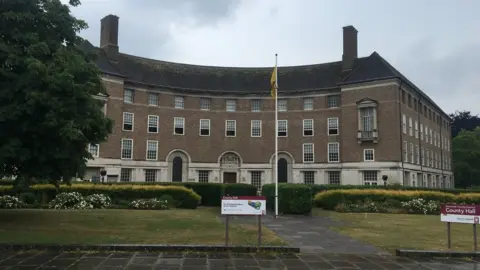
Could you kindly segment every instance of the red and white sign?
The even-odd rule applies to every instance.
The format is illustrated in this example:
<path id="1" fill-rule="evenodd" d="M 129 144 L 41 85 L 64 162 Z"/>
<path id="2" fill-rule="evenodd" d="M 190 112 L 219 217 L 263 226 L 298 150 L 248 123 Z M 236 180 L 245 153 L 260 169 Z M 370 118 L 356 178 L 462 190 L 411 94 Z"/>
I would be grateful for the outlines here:
<path id="1" fill-rule="evenodd" d="M 221 214 L 224 215 L 266 215 L 266 198 L 262 196 L 223 196 L 221 204 Z"/>
<path id="2" fill-rule="evenodd" d="M 444 222 L 460 223 L 475 224 L 479 224 L 480 214 L 480 205 L 469 205 L 447 204 L 441 204 L 441 221 Z"/>

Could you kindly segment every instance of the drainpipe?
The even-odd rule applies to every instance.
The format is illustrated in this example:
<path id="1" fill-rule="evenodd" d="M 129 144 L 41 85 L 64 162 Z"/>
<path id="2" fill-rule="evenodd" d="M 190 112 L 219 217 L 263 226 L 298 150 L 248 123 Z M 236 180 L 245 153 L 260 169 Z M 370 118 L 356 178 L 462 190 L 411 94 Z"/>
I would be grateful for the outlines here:
<path id="1" fill-rule="evenodd" d="M 404 171 L 404 155 L 403 146 L 404 148 L 403 139 L 403 132 L 402 111 L 402 104 L 403 106 L 402 99 L 402 89 L 403 81 L 404 80 L 400 79 L 399 92 L 398 90 L 399 98 L 399 120 L 400 126 L 399 124 L 400 138 L 400 142 L 401 158 L 401 162 L 402 182 L 402 186 L 404 183 L 404 176 L 405 178 Z"/>

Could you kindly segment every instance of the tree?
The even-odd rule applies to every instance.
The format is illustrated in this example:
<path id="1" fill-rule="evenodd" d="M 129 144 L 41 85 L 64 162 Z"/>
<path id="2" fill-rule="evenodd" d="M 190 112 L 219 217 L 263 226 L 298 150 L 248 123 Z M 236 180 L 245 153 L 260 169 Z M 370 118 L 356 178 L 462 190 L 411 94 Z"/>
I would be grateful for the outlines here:
<path id="1" fill-rule="evenodd" d="M 467 187 L 478 186 L 480 182 L 480 127 L 476 127 L 473 131 L 463 130 L 452 140 L 452 148 L 453 164 L 456 187 L 461 187 L 465 188 Z"/>
<path id="2" fill-rule="evenodd" d="M 480 126 L 480 117 L 477 115 L 472 115 L 470 111 L 457 111 L 453 114 L 448 115 L 452 118 L 453 122 L 451 126 L 452 130 L 452 137 L 456 137 L 460 132 L 462 129 L 469 130 L 473 130 L 477 127 Z"/>
<path id="3" fill-rule="evenodd" d="M 67 182 L 78 173 L 84 171 L 86 160 L 92 158 L 87 148 L 89 143 L 95 144 L 106 140 L 112 129 L 112 121 L 106 117 L 102 111 L 102 104 L 92 96 L 106 92 L 101 79 L 99 70 L 90 57 L 80 50 L 78 46 L 83 40 L 76 34 L 87 27 L 85 22 L 77 19 L 70 14 L 69 5 L 63 4 L 58 0 L 18 0 L 1 2 L 0 9 L 1 28 L 0 36 L 0 176 L 17 176 L 17 182 L 30 183 L 31 179 L 47 179 L 56 185 L 63 179 Z M 81 2 L 77 0 L 70 0 L 69 4 L 76 7 Z"/>

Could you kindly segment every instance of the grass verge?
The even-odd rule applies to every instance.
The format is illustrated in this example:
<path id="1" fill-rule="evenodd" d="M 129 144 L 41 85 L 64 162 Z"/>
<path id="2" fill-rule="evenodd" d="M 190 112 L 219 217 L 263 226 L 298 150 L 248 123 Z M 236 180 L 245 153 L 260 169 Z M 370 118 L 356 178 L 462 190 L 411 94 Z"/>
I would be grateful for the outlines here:
<path id="1" fill-rule="evenodd" d="M 332 228 L 340 233 L 365 242 L 392 252 L 399 248 L 425 250 L 448 250 L 447 245 L 447 227 L 446 223 L 440 221 L 440 216 L 434 215 L 383 214 L 377 213 L 341 213 L 316 209 L 314 211 L 314 215 L 328 216 L 334 220 L 343 221 L 343 224 Z M 451 223 L 451 236 L 452 250 L 459 251 L 473 251 L 473 226 L 470 224 L 457 224 Z M 480 227 L 477 232 L 480 234 Z"/>
<path id="2" fill-rule="evenodd" d="M 43 243 L 52 244 L 201 244 L 224 244 L 225 226 L 217 217 L 220 210 L 216 208 L 202 208 L 194 210 L 181 209 L 156 211 L 152 210 L 114 210 L 110 209 L 100 210 L 0 210 L 0 243 L 21 244 Z M 257 240 L 257 226 L 251 225 L 230 224 L 230 244 L 235 245 L 255 245 Z M 270 245 L 285 245 L 285 242 L 264 226 L 262 232 L 262 243 Z"/>

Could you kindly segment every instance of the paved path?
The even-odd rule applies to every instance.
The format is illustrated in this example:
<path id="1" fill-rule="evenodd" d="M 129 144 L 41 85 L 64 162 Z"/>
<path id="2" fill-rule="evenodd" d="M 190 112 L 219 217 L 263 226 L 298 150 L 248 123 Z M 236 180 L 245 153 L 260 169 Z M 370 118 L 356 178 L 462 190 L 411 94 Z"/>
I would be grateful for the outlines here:
<path id="1" fill-rule="evenodd" d="M 302 270 L 325 269 L 364 269 L 368 270 L 385 269 L 433 269 L 437 270 L 450 269 L 466 270 L 479 268 L 480 261 L 454 260 L 434 260 L 418 261 L 391 256 L 369 255 L 345 255 L 323 254 L 315 255 L 311 254 L 268 255 L 242 254 L 238 255 L 226 253 L 215 254 L 181 253 L 177 254 L 167 253 L 53 253 L 42 252 L 31 253 L 0 253 L 0 269 L 30 269 L 54 269 L 87 270 L 120 269 L 133 270 L 154 269 L 177 270 L 218 270 L 222 269 L 229 270 L 270 270 L 277 269 Z"/>
<path id="2" fill-rule="evenodd" d="M 365 243 L 340 234 L 328 228 L 335 226 L 341 226 L 341 222 L 332 220 L 328 217 L 318 216 L 279 216 L 276 220 L 272 215 L 263 216 L 263 225 L 276 233 L 280 237 L 286 241 L 292 246 L 300 248 L 302 253 L 332 253 L 355 254 L 389 254 L 380 249 Z M 245 223 L 251 223 L 255 222 L 256 217 L 234 216 L 232 222 Z M 220 217 L 224 220 L 226 218 Z"/>

